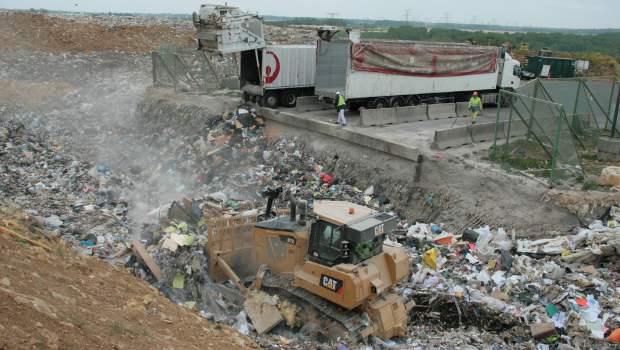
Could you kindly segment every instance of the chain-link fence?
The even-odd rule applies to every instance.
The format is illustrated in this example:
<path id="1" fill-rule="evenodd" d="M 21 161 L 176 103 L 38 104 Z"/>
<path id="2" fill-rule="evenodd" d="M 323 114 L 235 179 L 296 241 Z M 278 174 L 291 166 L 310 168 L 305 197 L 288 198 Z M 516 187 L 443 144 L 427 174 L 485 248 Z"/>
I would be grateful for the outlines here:
<path id="1" fill-rule="evenodd" d="M 494 145 L 492 155 L 496 160 L 506 163 L 516 168 L 525 170 L 541 177 L 547 177 L 553 182 L 571 176 L 583 176 L 582 169 L 571 126 L 568 121 L 566 113 L 562 105 L 554 102 L 507 91 L 501 91 L 499 95 L 500 103 L 508 107 L 508 119 L 502 122 L 498 108 Z"/>
<path id="2" fill-rule="evenodd" d="M 238 67 L 235 55 L 219 56 L 210 56 L 206 52 L 190 47 L 184 47 L 172 45 L 158 47 L 152 54 L 153 78 L 154 86 L 163 87 L 173 87 L 178 91 L 206 94 L 221 88 L 239 88 L 235 85 L 238 81 Z"/>
<path id="3" fill-rule="evenodd" d="M 582 160 L 596 153 L 596 144 L 599 136 L 610 131 L 619 88 L 615 79 L 601 78 L 578 78 L 576 79 L 558 79 L 534 80 L 518 88 L 515 92 L 501 91 L 499 95 L 500 104 L 508 107 L 508 117 L 501 116 L 498 108 L 495 140 L 492 155 L 495 159 L 512 166 L 549 179 L 550 184 L 554 185 L 570 179 L 582 181 L 586 178 L 587 169 Z"/>

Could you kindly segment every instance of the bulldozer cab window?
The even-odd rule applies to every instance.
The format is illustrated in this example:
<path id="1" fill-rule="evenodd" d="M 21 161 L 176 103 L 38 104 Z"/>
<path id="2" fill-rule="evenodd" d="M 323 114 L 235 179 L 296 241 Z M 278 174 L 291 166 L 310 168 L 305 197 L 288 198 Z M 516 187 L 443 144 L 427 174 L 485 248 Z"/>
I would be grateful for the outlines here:
<path id="1" fill-rule="evenodd" d="M 331 224 L 323 221 L 319 221 L 313 225 L 312 235 L 310 245 L 310 259 L 321 264 L 332 265 L 337 263 L 341 256 L 342 235 L 342 231 L 340 227 Z"/>

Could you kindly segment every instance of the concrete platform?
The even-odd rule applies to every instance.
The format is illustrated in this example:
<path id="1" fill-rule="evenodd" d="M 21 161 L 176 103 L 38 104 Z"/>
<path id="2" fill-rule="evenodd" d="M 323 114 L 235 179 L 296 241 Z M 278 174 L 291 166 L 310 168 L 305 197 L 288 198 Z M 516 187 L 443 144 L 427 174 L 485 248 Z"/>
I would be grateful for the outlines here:
<path id="1" fill-rule="evenodd" d="M 340 139 L 352 144 L 363 146 L 373 150 L 382 152 L 412 161 L 417 161 L 419 155 L 432 155 L 438 151 L 431 148 L 435 135 L 435 131 L 466 126 L 467 118 L 457 118 L 421 121 L 407 123 L 366 127 L 362 127 L 360 113 L 347 112 L 347 126 L 340 128 L 336 123 L 336 112 L 332 110 L 298 112 L 294 109 L 281 108 L 276 110 L 267 108 L 260 108 L 260 111 L 270 123 L 279 123 L 291 127 L 305 130 Z M 494 123 L 496 116 L 496 109 L 488 108 L 478 120 L 479 123 Z M 501 110 L 501 120 L 508 118 L 507 110 Z M 464 152 L 456 149 L 450 149 L 445 152 Z M 476 146 L 469 146 L 468 152 L 473 150 Z M 488 142 L 480 147 L 488 147 Z"/>

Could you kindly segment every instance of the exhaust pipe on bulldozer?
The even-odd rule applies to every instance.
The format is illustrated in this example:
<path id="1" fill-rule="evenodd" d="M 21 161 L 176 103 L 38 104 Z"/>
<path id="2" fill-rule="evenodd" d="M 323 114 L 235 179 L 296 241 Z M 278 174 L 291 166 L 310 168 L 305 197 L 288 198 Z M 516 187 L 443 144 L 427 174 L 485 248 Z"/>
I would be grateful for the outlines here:
<path id="1" fill-rule="evenodd" d="M 297 204 L 294 198 L 292 197 L 291 196 L 290 203 L 290 220 L 291 222 L 295 222 L 296 220 L 296 204 Z"/>
<path id="2" fill-rule="evenodd" d="M 307 205 L 307 201 L 305 200 L 301 200 L 297 201 L 297 206 L 299 210 L 299 217 L 298 224 L 301 226 L 305 226 L 306 224 Z"/>
<path id="3" fill-rule="evenodd" d="M 305 226 L 307 217 L 307 200 L 297 200 L 293 197 L 291 197 L 290 202 L 290 222 L 296 222 L 301 226 Z M 297 212 L 299 212 L 299 218 L 297 218 Z"/>

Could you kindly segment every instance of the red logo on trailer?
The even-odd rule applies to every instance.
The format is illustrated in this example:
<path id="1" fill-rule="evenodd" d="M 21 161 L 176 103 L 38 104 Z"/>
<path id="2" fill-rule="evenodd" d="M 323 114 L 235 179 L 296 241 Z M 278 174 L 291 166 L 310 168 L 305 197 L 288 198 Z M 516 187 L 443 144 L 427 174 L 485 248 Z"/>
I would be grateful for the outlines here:
<path id="1" fill-rule="evenodd" d="M 264 79 L 266 84 L 270 84 L 274 82 L 278 77 L 280 72 L 280 61 L 278 57 L 273 51 L 267 49 L 266 54 L 267 54 L 272 56 L 274 61 L 275 61 L 275 66 L 274 70 L 269 64 L 265 68 L 265 74 L 266 72 Z"/>

